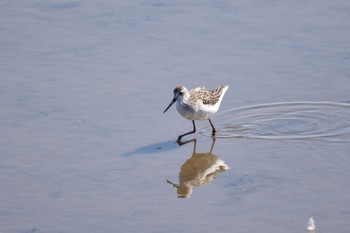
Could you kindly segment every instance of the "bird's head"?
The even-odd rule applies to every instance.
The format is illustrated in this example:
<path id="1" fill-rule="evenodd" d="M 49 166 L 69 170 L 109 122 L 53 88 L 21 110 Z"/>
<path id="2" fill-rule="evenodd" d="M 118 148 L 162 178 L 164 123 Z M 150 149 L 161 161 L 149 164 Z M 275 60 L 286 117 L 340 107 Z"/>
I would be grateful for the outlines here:
<path id="1" fill-rule="evenodd" d="M 186 94 L 187 96 L 188 90 L 187 91 L 186 87 L 183 86 L 179 86 L 175 88 L 173 92 L 174 94 L 174 96 L 168 107 L 167 107 L 163 113 L 165 113 L 177 100 L 181 101 L 184 97 Z"/>

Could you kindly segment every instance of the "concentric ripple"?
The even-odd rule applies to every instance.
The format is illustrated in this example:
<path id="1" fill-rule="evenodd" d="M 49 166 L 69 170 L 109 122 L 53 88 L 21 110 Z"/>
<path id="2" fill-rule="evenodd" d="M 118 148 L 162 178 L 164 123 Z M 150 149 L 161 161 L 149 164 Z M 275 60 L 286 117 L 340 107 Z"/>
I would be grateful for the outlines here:
<path id="1" fill-rule="evenodd" d="M 215 118 L 217 132 L 215 137 L 226 138 L 248 138 L 271 139 L 309 139 L 331 137 L 331 138 L 342 137 L 346 137 L 350 136 L 350 104 L 346 103 L 326 102 L 288 102 L 284 103 L 276 103 L 252 106 L 227 110 L 220 113 Z M 202 130 L 200 133 L 206 136 L 211 136 L 211 126 Z"/>

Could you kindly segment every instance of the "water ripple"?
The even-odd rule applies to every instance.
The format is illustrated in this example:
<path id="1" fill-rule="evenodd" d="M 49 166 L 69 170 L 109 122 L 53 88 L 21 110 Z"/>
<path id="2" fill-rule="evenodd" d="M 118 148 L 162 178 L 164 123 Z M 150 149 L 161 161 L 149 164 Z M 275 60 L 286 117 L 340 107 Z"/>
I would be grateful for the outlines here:
<path id="1" fill-rule="evenodd" d="M 233 138 L 278 139 L 307 139 L 328 138 L 344 140 L 345 137 L 349 141 L 350 131 L 350 104 L 346 103 L 328 102 L 287 102 L 283 103 L 275 103 L 231 109 L 219 113 L 215 118 L 216 122 L 221 122 L 216 126 L 217 132 L 216 137 L 221 138 Z M 211 126 L 202 130 L 200 133 L 206 136 L 211 136 Z"/>

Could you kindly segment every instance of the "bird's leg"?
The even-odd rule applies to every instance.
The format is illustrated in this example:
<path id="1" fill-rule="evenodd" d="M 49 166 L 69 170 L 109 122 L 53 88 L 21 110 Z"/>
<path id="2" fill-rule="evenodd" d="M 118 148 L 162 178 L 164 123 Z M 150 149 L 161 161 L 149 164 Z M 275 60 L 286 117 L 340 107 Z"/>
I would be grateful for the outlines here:
<path id="1" fill-rule="evenodd" d="M 177 140 L 178 143 L 181 143 L 181 138 L 184 136 L 195 133 L 196 132 L 196 128 L 194 120 L 192 120 L 193 126 L 193 131 L 191 131 L 187 133 L 180 135 Z"/>
<path id="2" fill-rule="evenodd" d="M 212 128 L 212 136 L 214 136 L 216 132 L 216 130 L 213 125 L 210 119 L 208 119 Z"/>

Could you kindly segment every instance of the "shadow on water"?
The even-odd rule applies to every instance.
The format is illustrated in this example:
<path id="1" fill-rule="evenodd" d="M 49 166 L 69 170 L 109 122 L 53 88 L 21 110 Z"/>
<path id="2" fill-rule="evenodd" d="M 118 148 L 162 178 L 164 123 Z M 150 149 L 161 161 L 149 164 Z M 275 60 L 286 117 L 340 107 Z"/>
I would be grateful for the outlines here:
<path id="1" fill-rule="evenodd" d="M 182 143 L 182 145 L 188 143 L 193 142 L 193 151 L 192 155 L 181 167 L 179 175 L 179 184 L 176 184 L 169 180 L 166 182 L 170 184 L 177 190 L 178 198 L 190 198 L 194 187 L 198 187 L 207 185 L 212 182 L 215 178 L 217 174 L 221 173 L 229 169 L 229 166 L 225 164 L 225 162 L 212 152 L 215 144 L 215 138 L 213 138 L 211 147 L 209 152 L 205 153 L 196 153 L 196 139 L 192 139 L 188 141 Z"/>
<path id="2" fill-rule="evenodd" d="M 166 151 L 170 151 L 175 149 L 179 147 L 179 146 L 176 142 L 172 141 L 165 141 L 163 142 L 159 142 L 141 147 L 134 150 L 134 151 L 129 152 L 122 154 L 126 157 L 142 154 L 152 154 Z"/>
<path id="3" fill-rule="evenodd" d="M 350 140 L 350 104 L 346 102 L 286 102 L 284 103 L 274 103 L 231 109 L 224 111 L 217 115 L 217 119 L 220 119 L 222 126 L 217 128 L 216 138 L 234 138 L 280 140 L 292 140 L 319 139 L 342 142 Z M 210 128 L 205 128 L 199 133 L 205 136 L 211 137 Z"/>

